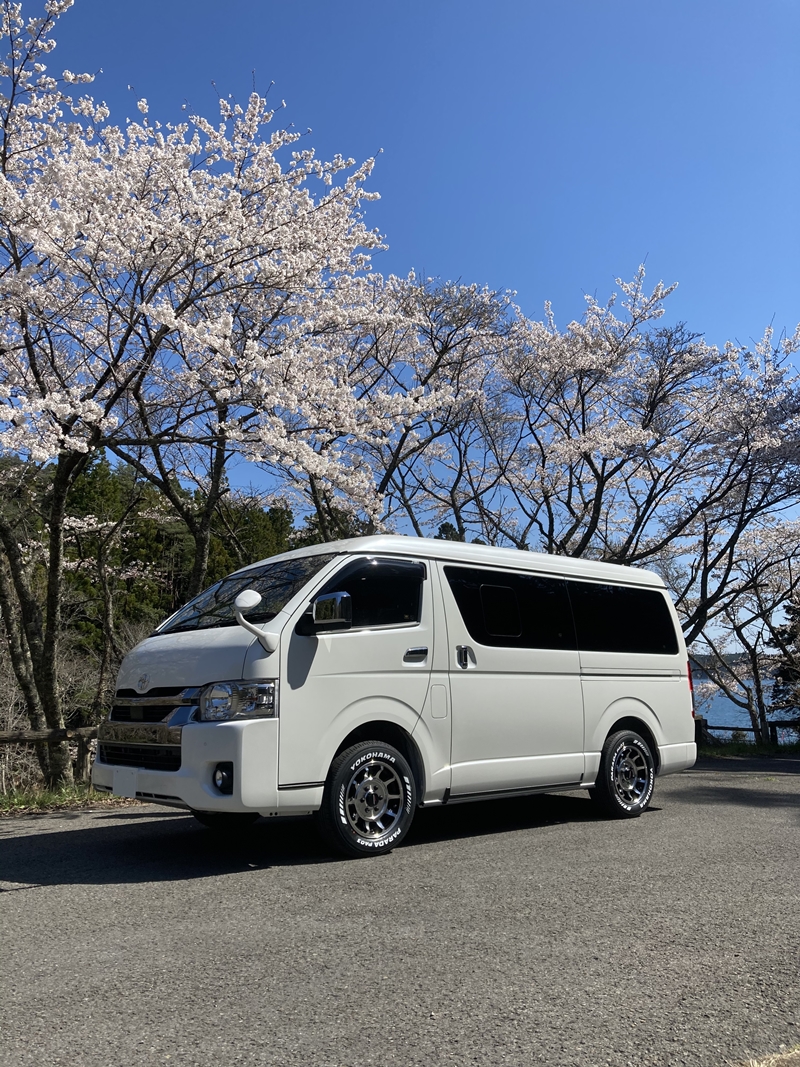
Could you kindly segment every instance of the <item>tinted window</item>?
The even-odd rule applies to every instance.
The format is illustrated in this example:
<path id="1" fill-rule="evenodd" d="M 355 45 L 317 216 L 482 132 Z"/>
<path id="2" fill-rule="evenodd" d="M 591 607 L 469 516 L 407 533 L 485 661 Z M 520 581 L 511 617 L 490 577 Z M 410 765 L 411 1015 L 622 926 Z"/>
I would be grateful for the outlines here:
<path id="1" fill-rule="evenodd" d="M 424 564 L 401 560 L 368 559 L 355 561 L 347 566 L 330 580 L 322 592 L 328 593 L 336 591 L 348 592 L 352 601 L 353 627 L 375 627 L 401 625 L 420 622 L 422 584 L 425 578 Z"/>
<path id="2" fill-rule="evenodd" d="M 678 654 L 678 644 L 673 622 L 664 595 L 656 590 L 597 583 L 571 581 L 567 583 L 574 614 L 579 648 L 586 651 L 601 651 L 648 654 Z"/>
<path id="3" fill-rule="evenodd" d="M 521 618 L 516 593 L 513 587 L 507 586 L 482 584 L 480 588 L 480 593 L 484 622 L 488 634 L 492 636 L 502 636 L 521 637 Z"/>
<path id="4" fill-rule="evenodd" d="M 224 578 L 197 596 L 157 630 L 159 634 L 203 629 L 235 624 L 234 601 L 241 591 L 252 588 L 261 594 L 262 600 L 256 608 L 246 613 L 247 620 L 256 623 L 271 620 L 315 573 L 336 557 L 332 554 L 321 554 L 264 564 Z"/>
<path id="5" fill-rule="evenodd" d="M 446 565 L 444 571 L 470 636 L 483 645 L 549 649 L 575 649 L 574 632 L 565 582 L 560 579 L 531 574 L 510 573 Z"/>

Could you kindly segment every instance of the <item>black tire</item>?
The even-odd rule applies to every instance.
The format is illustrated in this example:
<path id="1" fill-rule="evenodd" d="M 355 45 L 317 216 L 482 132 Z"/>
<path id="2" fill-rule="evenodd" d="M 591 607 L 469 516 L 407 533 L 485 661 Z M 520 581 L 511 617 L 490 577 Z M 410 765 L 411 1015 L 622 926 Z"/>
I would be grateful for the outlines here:
<path id="1" fill-rule="evenodd" d="M 595 787 L 590 790 L 590 795 L 607 814 L 617 818 L 635 818 L 646 810 L 652 797 L 655 777 L 655 766 L 652 753 L 646 741 L 638 734 L 629 729 L 616 732 L 608 737 L 603 748 Z"/>
<path id="2" fill-rule="evenodd" d="M 410 827 L 417 804 L 416 786 L 411 768 L 402 753 L 392 746 L 380 741 L 366 741 L 352 746 L 338 755 L 332 763 L 323 794 L 322 806 L 317 814 L 318 826 L 324 838 L 333 849 L 347 856 L 356 857 L 372 856 L 389 852 L 401 842 Z"/>
<path id="3" fill-rule="evenodd" d="M 259 818 L 259 814 L 255 812 L 236 813 L 199 811 L 193 809 L 192 814 L 203 826 L 218 832 L 239 832 L 248 828 Z"/>

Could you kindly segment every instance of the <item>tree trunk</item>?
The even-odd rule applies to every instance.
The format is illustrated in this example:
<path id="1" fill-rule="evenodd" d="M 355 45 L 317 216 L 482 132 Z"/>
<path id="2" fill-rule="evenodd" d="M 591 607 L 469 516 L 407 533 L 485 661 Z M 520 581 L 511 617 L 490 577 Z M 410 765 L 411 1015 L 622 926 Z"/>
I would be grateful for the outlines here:
<path id="1" fill-rule="evenodd" d="M 29 648 L 21 622 L 8 558 L 3 554 L 0 558 L 0 608 L 7 638 L 10 661 L 24 700 L 26 711 L 31 728 L 35 730 L 44 730 L 47 725 L 36 686 L 34 666 Z M 49 745 L 39 743 L 34 747 L 43 779 L 48 780 L 51 773 Z"/>
<path id="2" fill-rule="evenodd" d="M 45 628 L 41 660 L 37 674 L 37 688 L 47 724 L 50 729 L 63 729 L 65 725 L 57 669 L 57 659 L 62 620 L 62 578 L 64 558 L 64 528 L 68 491 L 75 478 L 85 464 L 85 457 L 72 455 L 59 457 L 49 497 L 47 522 L 49 535 L 49 544 L 45 609 Z M 51 789 L 73 784 L 73 771 L 67 742 L 51 745 L 50 768 L 45 782 Z"/>

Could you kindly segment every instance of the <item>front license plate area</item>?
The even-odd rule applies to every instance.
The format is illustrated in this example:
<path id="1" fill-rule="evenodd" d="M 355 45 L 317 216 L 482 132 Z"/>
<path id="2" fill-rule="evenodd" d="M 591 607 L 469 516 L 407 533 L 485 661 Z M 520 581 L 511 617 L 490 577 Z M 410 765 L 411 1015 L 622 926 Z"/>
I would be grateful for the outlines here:
<path id="1" fill-rule="evenodd" d="M 115 767 L 113 773 L 113 779 L 112 792 L 123 797 L 135 798 L 138 784 L 138 771 L 136 768 L 122 767 Z"/>

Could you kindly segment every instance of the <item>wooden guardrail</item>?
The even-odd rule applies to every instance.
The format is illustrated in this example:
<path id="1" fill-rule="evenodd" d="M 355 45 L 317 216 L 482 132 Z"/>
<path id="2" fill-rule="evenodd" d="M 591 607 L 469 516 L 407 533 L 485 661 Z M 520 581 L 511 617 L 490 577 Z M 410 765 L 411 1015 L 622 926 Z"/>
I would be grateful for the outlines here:
<path id="1" fill-rule="evenodd" d="M 697 744 L 708 743 L 708 736 L 711 731 L 730 732 L 747 732 L 755 734 L 755 729 L 751 726 L 710 725 L 703 716 L 695 716 L 695 731 Z M 777 745 L 778 741 L 777 732 L 779 728 L 787 728 L 796 730 L 800 729 L 800 720 L 771 720 L 767 725 L 770 743 Z"/>
<path id="2" fill-rule="evenodd" d="M 0 731 L 0 744 L 18 744 L 42 742 L 52 744 L 72 740 L 82 739 L 86 741 L 97 738 L 98 726 L 86 727 L 68 728 L 48 730 L 22 730 Z"/>

